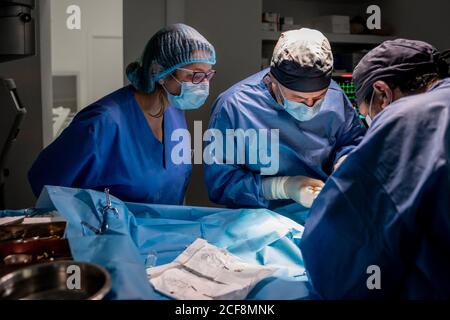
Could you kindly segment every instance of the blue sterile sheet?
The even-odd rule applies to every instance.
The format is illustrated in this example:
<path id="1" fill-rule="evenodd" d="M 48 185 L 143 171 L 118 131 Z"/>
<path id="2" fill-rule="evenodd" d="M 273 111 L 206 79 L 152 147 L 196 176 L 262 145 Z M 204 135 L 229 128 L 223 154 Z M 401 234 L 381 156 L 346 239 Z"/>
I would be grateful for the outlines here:
<path id="1" fill-rule="evenodd" d="M 169 299 L 154 290 L 148 280 L 145 270 L 145 260 L 150 253 L 156 253 L 157 261 L 156 265 L 166 264 L 172 261 L 198 238 L 203 238 L 212 244 L 225 249 L 247 262 L 275 267 L 279 270 L 272 276 L 262 281 L 253 289 L 248 298 L 254 300 L 275 300 L 310 299 L 309 286 L 299 246 L 304 227 L 295 221 L 303 222 L 307 215 L 300 206 L 292 205 L 278 210 L 281 214 L 264 209 L 230 209 L 127 203 L 111 196 L 112 206 L 117 209 L 118 216 L 111 210 L 106 213 L 108 228 L 102 235 L 96 235 L 84 222 L 95 228 L 99 228 L 103 221 L 102 210 L 106 202 L 105 194 L 97 191 L 55 187 L 45 187 L 38 201 L 36 209 L 43 212 L 57 210 L 68 222 L 66 236 L 69 241 L 73 257 L 77 261 L 96 263 L 106 268 L 112 275 L 112 289 L 107 299 Z M 0 212 L 0 216 L 24 215 L 24 210 Z"/>

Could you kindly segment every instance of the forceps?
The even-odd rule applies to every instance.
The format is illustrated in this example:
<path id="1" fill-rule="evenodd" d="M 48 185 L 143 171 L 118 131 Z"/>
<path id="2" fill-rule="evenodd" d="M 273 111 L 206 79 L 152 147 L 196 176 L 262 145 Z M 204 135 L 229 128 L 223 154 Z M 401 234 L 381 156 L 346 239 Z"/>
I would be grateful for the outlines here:
<path id="1" fill-rule="evenodd" d="M 83 225 L 92 231 L 97 235 L 104 233 L 105 231 L 109 229 L 109 227 L 107 223 L 107 214 L 109 211 L 113 212 L 115 217 L 119 219 L 119 214 L 118 210 L 114 207 L 113 208 L 112 203 L 110 197 L 110 191 L 107 187 L 104 191 L 105 192 L 106 200 L 105 206 L 102 209 L 102 222 L 100 228 L 96 228 L 91 225 L 85 221 L 82 221 L 82 225 Z"/>

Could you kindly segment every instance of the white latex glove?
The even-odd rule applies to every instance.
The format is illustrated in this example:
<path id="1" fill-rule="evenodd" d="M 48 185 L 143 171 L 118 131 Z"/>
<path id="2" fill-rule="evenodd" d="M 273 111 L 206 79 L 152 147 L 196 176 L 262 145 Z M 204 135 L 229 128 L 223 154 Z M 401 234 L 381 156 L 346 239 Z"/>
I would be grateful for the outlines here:
<path id="1" fill-rule="evenodd" d="M 291 199 L 307 208 L 310 208 L 322 189 L 324 185 L 323 181 L 302 176 L 295 176 L 293 177 L 276 177 L 263 179 L 262 184 L 262 189 L 264 197 L 268 200 L 274 200 Z"/>
<path id="2" fill-rule="evenodd" d="M 341 166 L 343 162 L 347 159 L 348 155 L 344 155 L 346 156 L 341 157 L 336 163 L 334 166 L 334 170 L 332 171 L 335 171 Z"/>

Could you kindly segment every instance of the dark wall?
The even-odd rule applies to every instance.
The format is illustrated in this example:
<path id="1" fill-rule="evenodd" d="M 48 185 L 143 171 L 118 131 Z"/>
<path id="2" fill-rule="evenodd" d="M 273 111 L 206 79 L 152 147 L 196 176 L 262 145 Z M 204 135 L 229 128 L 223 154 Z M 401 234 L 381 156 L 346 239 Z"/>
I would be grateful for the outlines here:
<path id="1" fill-rule="evenodd" d="M 198 110 L 186 112 L 186 116 L 192 137 L 194 142 L 193 129 L 193 121 L 202 121 L 203 131 L 208 130 L 211 108 L 215 99 L 224 91 L 234 84 L 259 71 L 261 63 L 261 55 L 262 45 L 260 37 L 260 22 L 262 11 L 262 0 L 222 0 L 218 1 L 202 0 L 186 0 L 186 23 L 194 27 L 210 41 L 215 47 L 217 55 L 217 65 L 213 68 L 217 70 L 216 78 L 211 82 L 211 94 L 206 104 Z M 186 201 L 188 205 L 209 206 L 217 206 L 209 200 L 204 180 L 203 165 L 194 165 L 193 173 L 186 196 Z"/>
<path id="2" fill-rule="evenodd" d="M 426 41 L 442 51 L 450 48 L 450 21 L 449 17 L 450 9 L 450 1 L 446 0 L 433 0 L 421 1 L 399 0 L 395 0 L 386 2 L 386 12 L 385 17 L 393 27 L 394 31 L 397 36 L 416 40 Z"/>
<path id="3" fill-rule="evenodd" d="M 165 0 L 123 0 L 123 20 L 124 30 L 123 34 L 124 44 L 124 71 L 128 65 L 128 64 L 139 58 L 151 36 L 164 26 L 166 21 L 166 4 Z M 126 84 L 127 80 L 125 75 Z"/>

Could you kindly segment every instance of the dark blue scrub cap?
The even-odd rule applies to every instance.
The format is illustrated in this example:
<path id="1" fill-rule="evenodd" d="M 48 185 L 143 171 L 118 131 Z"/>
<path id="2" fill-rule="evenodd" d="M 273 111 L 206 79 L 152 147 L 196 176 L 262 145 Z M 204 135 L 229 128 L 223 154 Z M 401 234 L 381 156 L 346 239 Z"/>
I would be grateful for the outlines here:
<path id="1" fill-rule="evenodd" d="M 356 93 L 356 101 L 359 105 L 369 95 L 372 89 L 373 83 L 379 80 L 398 79 L 403 79 L 407 80 L 417 75 L 436 73 L 443 78 L 448 76 L 448 65 L 446 61 L 449 52 L 439 53 L 436 48 L 426 42 L 403 39 L 386 41 L 368 53 L 360 62 L 354 70 L 353 77 Z"/>
<path id="2" fill-rule="evenodd" d="M 129 80 L 136 89 L 142 92 L 147 93 L 154 92 L 158 81 L 173 73 L 177 69 L 192 63 L 205 63 L 213 65 L 216 63 L 216 55 L 214 47 L 197 31 L 193 28 L 184 24 L 175 24 L 164 28 L 157 32 L 149 41 L 139 61 L 131 63 L 127 68 L 126 73 Z"/>

